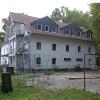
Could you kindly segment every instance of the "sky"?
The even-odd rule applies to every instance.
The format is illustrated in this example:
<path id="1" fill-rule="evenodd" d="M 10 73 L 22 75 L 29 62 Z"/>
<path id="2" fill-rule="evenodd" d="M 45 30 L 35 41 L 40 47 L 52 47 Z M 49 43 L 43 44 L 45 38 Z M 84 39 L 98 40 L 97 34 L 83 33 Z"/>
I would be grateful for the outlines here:
<path id="1" fill-rule="evenodd" d="M 26 14 L 31 16 L 38 17 L 50 16 L 52 13 L 52 12 L 55 8 L 59 8 L 63 6 L 67 7 L 72 10 L 75 8 L 78 10 L 82 10 L 84 12 L 89 11 L 89 6 L 87 6 L 91 3 L 98 2 L 100 2 L 100 0 L 0 0 L 0 31 L 2 31 L 2 18 L 7 18 L 9 14 L 9 12 L 22 13 Z"/>

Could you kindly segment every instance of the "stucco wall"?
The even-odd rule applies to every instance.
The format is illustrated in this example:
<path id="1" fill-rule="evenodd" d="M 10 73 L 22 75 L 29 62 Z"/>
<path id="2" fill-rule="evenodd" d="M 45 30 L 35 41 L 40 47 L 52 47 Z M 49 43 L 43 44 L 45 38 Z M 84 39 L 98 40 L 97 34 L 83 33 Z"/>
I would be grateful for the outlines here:
<path id="1" fill-rule="evenodd" d="M 84 65 L 84 54 L 87 53 L 88 53 L 88 47 L 91 47 L 91 53 L 95 53 L 95 49 L 92 42 L 85 41 L 79 40 L 71 39 L 56 37 L 47 36 L 39 35 L 33 35 L 32 37 L 32 41 L 30 45 L 30 53 L 34 55 L 35 59 L 36 59 L 37 56 L 41 56 L 42 61 L 42 65 L 44 65 L 40 67 L 46 67 L 46 66 L 50 67 L 54 66 L 52 64 L 52 58 L 56 58 L 56 65 L 60 68 L 73 68 L 77 65 L 80 64 L 81 67 L 85 66 Z M 88 61 L 87 59 L 91 59 L 92 61 L 91 63 L 95 64 L 95 56 L 91 57 L 90 55 L 88 58 L 86 57 L 86 67 L 91 67 L 88 65 Z M 37 50 L 36 48 L 36 44 L 37 42 L 41 42 L 41 50 Z M 56 51 L 52 51 L 52 44 L 56 44 Z M 64 58 L 71 58 L 71 62 L 65 61 L 64 62 Z M 76 62 L 76 58 L 82 58 L 82 62 Z M 69 52 L 66 52 L 66 47 L 67 43 L 69 46 Z M 79 54 L 78 51 L 78 46 L 81 46 L 81 51 Z M 34 64 L 35 64 L 35 60 L 32 60 Z"/>

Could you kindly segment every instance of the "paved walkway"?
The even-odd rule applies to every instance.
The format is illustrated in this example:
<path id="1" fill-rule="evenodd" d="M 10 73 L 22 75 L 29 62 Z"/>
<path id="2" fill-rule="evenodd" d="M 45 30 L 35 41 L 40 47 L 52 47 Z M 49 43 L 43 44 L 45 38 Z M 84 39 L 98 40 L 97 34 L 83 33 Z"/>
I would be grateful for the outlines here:
<path id="1" fill-rule="evenodd" d="M 29 79 L 26 81 L 26 85 L 30 86 L 31 85 L 37 85 L 37 84 L 44 87 L 44 88 L 49 89 L 59 89 L 72 88 L 83 89 L 84 87 L 84 77 L 83 72 L 70 72 L 66 73 L 62 73 L 64 74 L 61 73 L 47 76 L 48 75 L 41 75 L 40 77 L 36 77 L 33 79 Z M 86 75 L 86 90 L 88 90 L 94 92 L 100 93 L 100 73 L 92 72 L 87 72 Z"/>

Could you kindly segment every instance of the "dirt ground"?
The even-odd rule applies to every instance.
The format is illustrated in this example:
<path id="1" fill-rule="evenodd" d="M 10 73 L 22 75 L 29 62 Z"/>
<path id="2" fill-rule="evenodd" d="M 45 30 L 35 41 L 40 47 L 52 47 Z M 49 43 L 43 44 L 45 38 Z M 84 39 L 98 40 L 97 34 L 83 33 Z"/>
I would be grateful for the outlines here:
<path id="1" fill-rule="evenodd" d="M 41 86 L 42 86 L 47 89 L 53 89 L 58 90 L 60 89 L 71 88 L 84 89 L 84 76 L 83 72 L 67 72 L 65 73 L 55 73 L 52 75 L 41 75 L 38 77 L 34 77 L 34 79 L 29 80 L 25 83 L 29 86 L 29 85 L 33 85 L 33 82 L 36 86 L 37 84 Z M 100 71 L 96 72 L 98 71 L 89 71 L 87 72 L 86 73 L 86 90 L 88 90 L 94 92 L 100 93 Z"/>

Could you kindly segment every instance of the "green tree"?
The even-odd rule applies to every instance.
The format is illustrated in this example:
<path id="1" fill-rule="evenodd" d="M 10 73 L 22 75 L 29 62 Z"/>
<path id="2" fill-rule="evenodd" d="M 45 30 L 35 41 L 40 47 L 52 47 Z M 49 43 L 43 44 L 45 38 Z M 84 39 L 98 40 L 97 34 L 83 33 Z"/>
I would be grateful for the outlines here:
<path id="1" fill-rule="evenodd" d="M 0 32 L 0 46 L 4 41 L 4 32 Z"/>
<path id="2" fill-rule="evenodd" d="M 55 8 L 52 13 L 51 17 L 54 21 L 58 21 L 61 20 L 66 23 L 74 23 L 79 24 L 79 25 L 84 27 L 89 28 L 89 27 L 91 24 L 91 18 L 90 13 L 86 12 L 87 13 L 84 13 L 81 11 L 75 9 L 73 10 L 69 10 L 68 7 L 66 7 L 62 6 L 59 10 L 59 8 Z"/>
<path id="3" fill-rule="evenodd" d="M 93 32 L 93 35 L 96 40 L 96 43 L 97 53 L 100 53 L 100 3 L 93 3 L 91 4 L 90 5 L 90 10 L 92 17 L 92 23 L 91 28 Z"/>
<path id="4" fill-rule="evenodd" d="M 56 21 L 61 20 L 61 16 L 60 11 L 58 8 L 54 8 L 56 9 L 52 12 L 51 18 Z"/>

